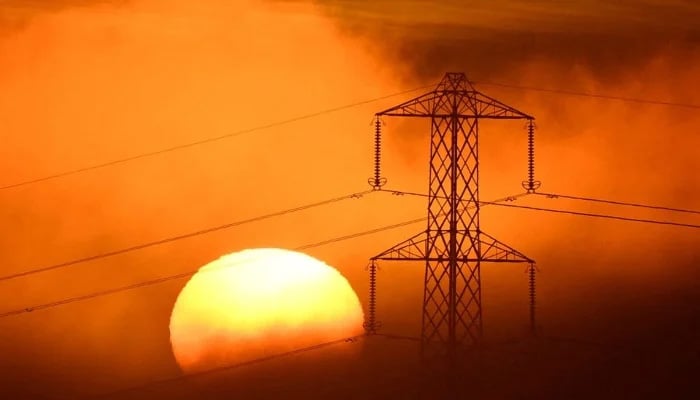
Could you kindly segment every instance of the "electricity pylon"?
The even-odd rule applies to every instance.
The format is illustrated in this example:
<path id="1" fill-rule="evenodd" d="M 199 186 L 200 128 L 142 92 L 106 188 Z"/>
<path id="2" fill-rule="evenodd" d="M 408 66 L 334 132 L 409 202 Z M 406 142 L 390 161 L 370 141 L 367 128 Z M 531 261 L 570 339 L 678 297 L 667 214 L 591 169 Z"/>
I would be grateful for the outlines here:
<path id="1" fill-rule="evenodd" d="M 533 117 L 477 91 L 463 73 L 447 73 L 434 90 L 376 114 L 375 173 L 369 182 L 378 191 L 387 181 L 379 173 L 381 118 L 387 116 L 427 118 L 431 124 L 430 161 L 427 229 L 371 258 L 370 269 L 370 310 L 365 326 L 368 333 L 374 333 L 378 327 L 375 315 L 375 294 L 376 260 L 425 262 L 423 311 L 422 316 L 421 352 L 424 358 L 447 355 L 451 359 L 462 350 L 479 342 L 483 334 L 482 317 L 481 265 L 485 262 L 506 263 L 529 263 L 530 285 L 531 324 L 534 330 L 534 261 L 523 254 L 482 231 L 480 225 L 479 180 L 479 121 L 483 119 L 514 120 L 528 120 L 529 160 L 528 180 L 522 183 L 527 192 L 534 192 L 540 185 L 534 178 L 534 132 Z"/>

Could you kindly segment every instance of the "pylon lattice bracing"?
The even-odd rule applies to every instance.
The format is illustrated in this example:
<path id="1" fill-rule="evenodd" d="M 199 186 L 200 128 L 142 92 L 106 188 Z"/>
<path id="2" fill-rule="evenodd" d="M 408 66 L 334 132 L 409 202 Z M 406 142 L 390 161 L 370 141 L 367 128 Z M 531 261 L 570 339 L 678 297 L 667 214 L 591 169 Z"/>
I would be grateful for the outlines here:
<path id="1" fill-rule="evenodd" d="M 481 231 L 479 213 L 479 123 L 481 119 L 524 120 L 533 121 L 532 117 L 475 90 L 463 73 L 448 73 L 433 91 L 376 114 L 377 118 L 389 116 L 429 118 L 431 123 L 430 163 L 428 209 L 428 222 L 425 231 L 373 257 L 372 262 L 381 260 L 424 261 L 425 265 L 422 325 L 422 352 L 424 357 L 454 355 L 461 349 L 479 342 L 483 333 L 482 315 L 481 262 L 498 262 L 535 263 L 531 259 Z M 534 170 L 527 176 L 532 183 L 534 177 Z"/>

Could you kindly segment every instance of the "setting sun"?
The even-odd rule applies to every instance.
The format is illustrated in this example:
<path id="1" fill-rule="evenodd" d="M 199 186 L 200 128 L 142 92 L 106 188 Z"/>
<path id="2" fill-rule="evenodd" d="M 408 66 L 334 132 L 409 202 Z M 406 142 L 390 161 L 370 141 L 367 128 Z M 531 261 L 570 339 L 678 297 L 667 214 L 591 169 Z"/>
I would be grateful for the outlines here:
<path id="1" fill-rule="evenodd" d="M 347 281 L 337 270 L 305 254 L 279 249 L 251 249 L 227 255 L 203 267 L 193 276 L 180 293 L 173 309 L 170 324 L 171 345 L 177 362 L 185 372 L 194 372 L 284 352 L 359 334 L 362 330 L 362 309 L 357 296 Z"/>

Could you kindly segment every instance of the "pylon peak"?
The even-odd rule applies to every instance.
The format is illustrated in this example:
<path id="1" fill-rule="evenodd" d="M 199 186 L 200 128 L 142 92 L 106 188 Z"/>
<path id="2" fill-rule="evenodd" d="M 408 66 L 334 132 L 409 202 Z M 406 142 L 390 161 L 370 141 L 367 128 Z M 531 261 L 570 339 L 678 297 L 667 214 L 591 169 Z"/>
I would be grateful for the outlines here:
<path id="1" fill-rule="evenodd" d="M 438 90 L 461 91 L 473 91 L 475 90 L 472 83 L 470 82 L 465 73 L 461 72 L 449 72 L 444 75 L 444 77 L 438 85 Z"/>

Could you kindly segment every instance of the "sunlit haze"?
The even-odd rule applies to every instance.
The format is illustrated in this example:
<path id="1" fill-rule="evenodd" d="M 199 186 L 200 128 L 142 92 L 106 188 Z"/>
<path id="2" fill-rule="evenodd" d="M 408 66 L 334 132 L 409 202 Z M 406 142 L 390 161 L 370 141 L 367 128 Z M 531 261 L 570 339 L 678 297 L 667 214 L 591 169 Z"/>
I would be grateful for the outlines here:
<path id="1" fill-rule="evenodd" d="M 0 0 L 0 315 L 0 391 L 1 399 L 74 399 L 170 379 L 182 381 L 114 399 L 175 400 L 234 398 L 411 398 L 414 387 L 442 387 L 406 371 L 419 356 L 420 341 L 375 337 L 340 343 L 358 362 L 319 361 L 330 349 L 277 358 L 274 362 L 236 369 L 206 387 L 231 391 L 217 396 L 188 391 L 195 372 L 309 346 L 362 332 L 362 314 L 370 315 L 368 259 L 425 230 L 430 184 L 431 124 L 428 119 L 385 117 L 381 126 L 381 176 L 388 178 L 387 190 L 288 213 L 282 211 L 367 190 L 374 165 L 374 114 L 431 91 L 447 72 L 464 72 L 479 92 L 535 117 L 534 178 L 543 183 L 539 191 L 686 209 L 700 208 L 700 2 L 696 0 L 474 0 Z M 663 224 L 638 223 L 488 205 L 480 208 L 479 229 L 537 261 L 536 313 L 539 338 L 575 338 L 566 345 L 527 346 L 497 358 L 495 350 L 470 372 L 461 375 L 473 398 L 521 399 L 527 387 L 537 399 L 602 398 L 596 387 L 639 400 L 651 384 L 663 389 L 655 398 L 675 397 L 665 392 L 692 373 L 700 346 L 700 230 Z M 479 121 L 479 198 L 483 202 L 521 194 L 529 171 L 526 121 Z M 484 341 L 511 343 L 529 336 L 528 279 L 524 265 L 483 264 L 481 272 Z M 378 261 L 375 315 L 382 334 L 419 338 L 423 324 L 425 262 Z M 700 215 L 529 194 L 507 204 L 700 225 Z M 267 385 L 272 376 L 255 368 L 277 369 L 277 390 Z M 3 277 L 59 265 L 43 272 L 9 279 Z M 319 393 L 323 373 L 330 375 L 327 392 Z M 389 194 L 389 190 L 416 192 L 419 196 Z M 304 255 L 279 250 L 304 248 Z"/>

